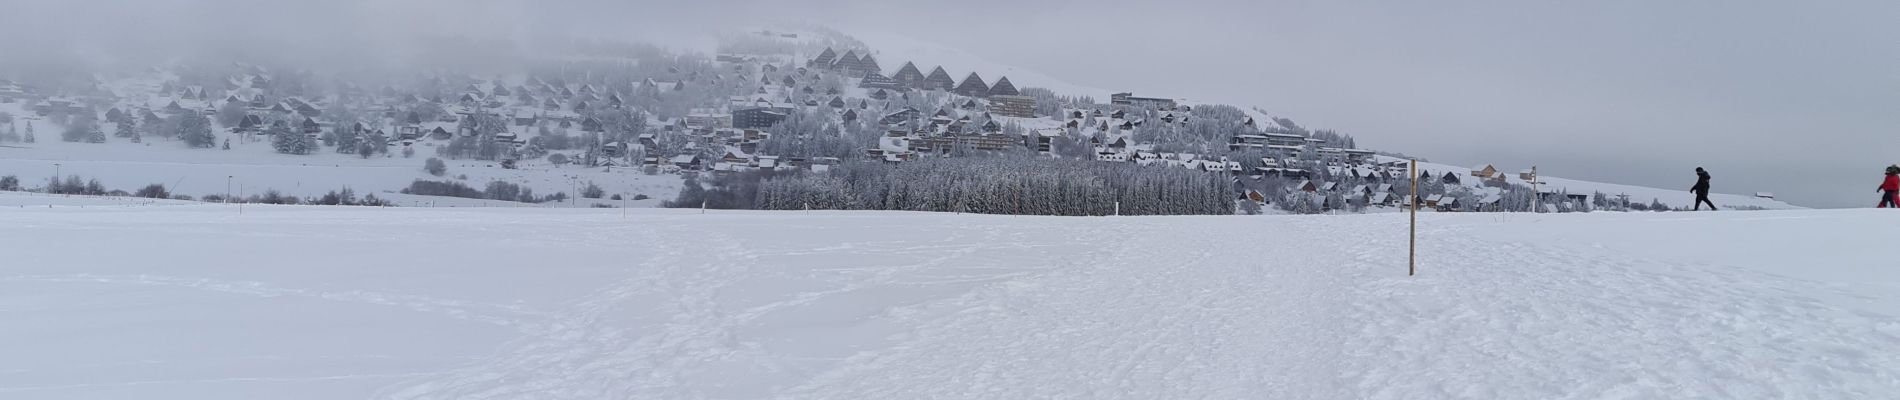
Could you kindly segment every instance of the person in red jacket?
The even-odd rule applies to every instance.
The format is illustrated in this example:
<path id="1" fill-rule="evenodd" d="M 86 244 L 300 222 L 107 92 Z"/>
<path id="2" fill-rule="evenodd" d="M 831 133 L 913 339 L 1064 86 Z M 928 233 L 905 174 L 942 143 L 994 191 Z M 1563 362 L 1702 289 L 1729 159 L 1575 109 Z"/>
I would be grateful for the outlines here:
<path id="1" fill-rule="evenodd" d="M 1890 165 L 1885 172 L 1885 179 L 1877 191 L 1883 192 L 1877 208 L 1900 208 L 1900 204 L 1895 203 L 1900 196 L 1900 165 Z"/>

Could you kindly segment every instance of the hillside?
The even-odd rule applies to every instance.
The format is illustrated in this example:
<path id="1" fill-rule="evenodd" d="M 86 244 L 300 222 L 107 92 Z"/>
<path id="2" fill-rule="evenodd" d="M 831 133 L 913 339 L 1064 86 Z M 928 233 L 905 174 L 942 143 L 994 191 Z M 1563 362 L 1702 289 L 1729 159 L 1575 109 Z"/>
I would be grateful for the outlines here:
<path id="1" fill-rule="evenodd" d="M 1900 214 L 1870 210 L 1733 213 L 1427 214 L 1420 217 L 1419 276 L 1405 277 L 1404 218 L 1388 214 L 1341 216 L 1061 218 L 909 213 L 826 213 L 653 210 L 447 209 L 260 206 L 191 206 L 0 208 L 0 237 L 13 261 L 0 271 L 0 321 L 0 390 L 5 398 L 291 399 L 686 398 L 1876 398 L 1900 389 L 1900 278 L 1880 242 L 1900 234 Z"/>
<path id="2" fill-rule="evenodd" d="M 637 42 L 546 47 L 519 72 L 488 76 L 456 71 L 401 71 L 403 76 L 374 79 L 239 62 L 160 66 L 126 76 L 97 76 L 51 88 L 0 79 L 0 175 L 20 176 L 25 189 L 38 190 L 55 170 L 125 191 L 157 183 L 183 196 L 280 194 L 308 198 L 347 188 L 407 206 L 651 207 L 679 197 L 689 178 L 716 195 L 753 193 L 811 176 L 839 176 L 842 162 L 898 170 L 901 163 L 939 158 L 997 155 L 1041 160 L 1007 167 L 1046 173 L 1068 159 L 1143 166 L 1115 172 L 1120 198 L 1099 192 L 1074 194 L 1102 208 L 1129 201 L 1127 193 L 1159 193 L 1160 188 L 1140 186 L 1172 180 L 1173 167 L 1236 183 L 1215 197 L 1254 198 L 1258 203 L 1232 206 L 1306 213 L 1392 209 L 1395 192 L 1348 191 L 1406 182 L 1406 174 L 1376 156 L 1377 145 L 1360 146 L 1352 135 L 1276 122 L 1267 112 L 1251 107 L 1152 97 L 1112 97 L 1109 90 L 1072 85 L 1047 74 L 989 61 L 959 50 L 899 33 L 749 30 L 730 35 L 717 55 L 681 53 Z M 1445 211 L 1526 211 L 1537 196 L 1557 210 L 1601 209 L 1609 197 L 1677 208 L 1689 202 L 1678 191 L 1545 177 L 1542 196 L 1512 178 L 1490 188 L 1469 180 L 1463 204 Z M 489 196 L 485 199 L 403 196 L 397 193 L 418 180 L 449 181 L 480 191 L 491 185 L 515 185 L 539 196 Z M 1022 187 L 1029 192 L 1057 193 L 1072 182 L 1033 178 L 1023 182 L 965 182 L 967 187 Z M 1750 209 L 1799 208 L 1755 196 L 1717 195 L 1717 204 Z M 836 209 L 882 209 L 908 203 L 861 193 Z M 591 184 L 628 200 L 555 201 Z M 949 172 L 968 181 L 1000 176 L 975 170 L 1002 168 L 997 162 Z M 767 209 L 763 199 L 733 195 L 723 208 Z M 439 176 L 422 171 L 426 158 L 445 158 L 448 172 Z M 1233 210 L 1202 207 L 1162 207 L 1219 215 Z M 1435 164 L 1426 169 L 1440 175 L 1470 168 Z M 920 68 L 911 78 L 895 72 L 907 62 Z M 866 193 L 896 193 L 906 180 Z M 1523 200 L 1475 204 L 1489 195 Z M 33 144 L 17 139 L 21 130 L 37 133 Z M 1303 191 L 1296 186 L 1308 181 L 1325 190 Z"/>
<path id="3" fill-rule="evenodd" d="M 1658 201 L 1673 206 L 1685 206 L 1693 202 L 1694 196 L 1686 186 L 1680 189 L 1666 189 L 1568 179 L 1548 171 L 1541 171 L 1538 178 L 1540 188 L 1549 191 L 1565 191 L 1569 193 L 1590 195 L 1601 193 L 1610 196 L 1627 195 L 1631 203 Z M 1753 195 L 1737 194 L 1710 193 L 1711 201 L 1722 207 L 1742 207 L 1775 210 L 1804 208 L 1770 198 L 1761 198 Z M 1422 161 L 1418 166 L 1422 173 L 1430 173 L 1436 176 L 1451 173 L 1464 176 L 1461 184 L 1474 188 L 1480 186 L 1480 180 L 1471 178 L 1470 174 L 1475 166 L 1456 166 Z M 1519 174 L 1522 170 L 1505 170 L 1502 181 L 1520 186 L 1528 184 Z M 1405 160 L 1381 156 L 1381 162 L 1401 162 Z"/>

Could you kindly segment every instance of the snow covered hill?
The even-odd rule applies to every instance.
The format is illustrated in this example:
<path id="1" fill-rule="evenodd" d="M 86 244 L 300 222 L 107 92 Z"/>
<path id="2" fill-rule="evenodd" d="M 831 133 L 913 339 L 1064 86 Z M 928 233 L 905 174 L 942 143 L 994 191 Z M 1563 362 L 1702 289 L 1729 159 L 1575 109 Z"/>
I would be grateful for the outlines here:
<path id="1" fill-rule="evenodd" d="M 1900 213 L 1866 210 L 1717 213 L 1421 214 L 1419 276 L 1405 277 L 1405 218 L 1391 214 L 1333 216 L 1072 218 L 903 213 L 712 212 L 667 210 L 451 209 L 278 206 L 187 206 L 0 208 L 0 242 L 7 243 L 0 283 L 0 398 L 294 399 L 903 398 L 1739 398 L 1883 398 L 1900 389 L 1900 273 L 1883 243 L 1900 235 Z"/>
<path id="2" fill-rule="evenodd" d="M 1694 195 L 1687 190 L 1693 181 L 1688 182 L 1680 189 L 1667 189 L 1586 181 L 1559 177 L 1561 172 L 1541 171 L 1537 177 L 1539 189 L 1552 192 L 1561 191 L 1573 194 L 1592 195 L 1600 192 L 1614 199 L 1626 194 L 1631 203 L 1644 203 L 1659 201 L 1673 207 L 1688 207 L 1694 203 Z M 1710 193 L 1711 201 L 1722 207 L 1742 207 L 1772 210 L 1803 209 L 1803 208 L 1774 199 L 1741 194 Z M 1419 162 L 1419 173 L 1440 177 L 1448 173 L 1460 176 L 1462 185 L 1475 188 L 1483 186 L 1481 180 L 1470 176 L 1473 170 L 1484 166 L 1457 166 L 1427 162 Z M 1520 174 L 1523 170 L 1509 169 L 1504 166 L 1492 166 L 1500 170 L 1504 182 L 1516 185 L 1530 185 Z M 1403 162 L 1406 160 L 1385 156 L 1377 156 L 1378 162 Z"/>

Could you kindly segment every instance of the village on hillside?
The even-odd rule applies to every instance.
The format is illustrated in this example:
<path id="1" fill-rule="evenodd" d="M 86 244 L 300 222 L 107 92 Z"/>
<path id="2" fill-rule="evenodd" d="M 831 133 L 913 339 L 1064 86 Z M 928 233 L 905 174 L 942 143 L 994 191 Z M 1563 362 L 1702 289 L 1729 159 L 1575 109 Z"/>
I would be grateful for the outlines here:
<path id="1" fill-rule="evenodd" d="M 924 70 L 908 60 L 890 73 L 873 50 L 846 38 L 803 40 L 798 33 L 760 31 L 710 58 L 636 46 L 592 51 L 613 56 L 547 62 L 522 73 L 491 76 L 435 71 L 375 83 L 334 79 L 309 71 L 242 63 L 152 69 L 134 78 L 93 78 L 89 85 L 42 86 L 33 82 L 0 80 L 0 143 L 57 140 L 89 143 L 175 141 L 162 147 L 214 151 L 257 142 L 286 157 L 331 152 L 367 158 L 420 157 L 493 161 L 498 169 L 537 165 L 569 165 L 652 175 L 673 174 L 706 181 L 758 172 L 824 174 L 846 165 L 910 163 L 983 154 L 1003 154 L 1192 171 L 1216 176 L 1227 185 L 1237 211 L 1253 213 L 1271 209 L 1302 213 L 1396 208 L 1412 202 L 1408 160 L 1357 147 L 1354 138 L 1229 106 L 1117 93 L 1104 102 L 1018 85 L 1003 75 L 990 82 L 974 71 L 957 80 L 943 65 Z M 1513 177 L 1489 166 L 1457 169 L 1421 166 L 1420 205 L 1439 211 L 1568 211 L 1670 208 L 1659 201 L 1541 185 L 1530 170 Z"/>

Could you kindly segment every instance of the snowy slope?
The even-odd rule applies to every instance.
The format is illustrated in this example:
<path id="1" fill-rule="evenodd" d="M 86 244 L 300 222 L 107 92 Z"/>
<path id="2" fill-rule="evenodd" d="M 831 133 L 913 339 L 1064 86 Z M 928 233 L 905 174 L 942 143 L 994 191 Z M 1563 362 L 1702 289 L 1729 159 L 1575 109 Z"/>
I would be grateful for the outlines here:
<path id="1" fill-rule="evenodd" d="M 1673 207 L 1687 207 L 1693 205 L 1695 195 L 1688 191 L 1689 181 L 1680 189 L 1667 189 L 1586 181 L 1563 178 L 1557 172 L 1540 170 L 1539 186 L 1546 190 L 1565 190 L 1569 193 L 1589 195 L 1599 192 L 1612 196 L 1627 194 L 1631 203 L 1647 203 L 1654 199 Z M 1772 199 L 1758 198 L 1752 195 L 1738 194 L 1710 193 L 1711 201 L 1722 207 L 1746 206 L 1772 210 L 1799 209 L 1804 208 Z M 1475 166 L 1462 166 L 1425 162 L 1419 162 L 1419 169 L 1435 176 L 1441 176 L 1448 172 L 1458 173 L 1463 185 L 1475 187 L 1482 185 L 1480 180 L 1470 175 Z M 1493 166 L 1506 175 L 1505 182 L 1529 186 L 1520 176 L 1521 169 L 1502 165 Z M 1404 160 L 1385 156 L 1376 156 L 1377 162 L 1391 162 Z"/>
<path id="2" fill-rule="evenodd" d="M 610 194 L 644 194 L 654 199 L 628 205 L 650 207 L 677 195 L 682 180 L 676 175 L 645 175 L 633 169 L 588 168 L 550 165 L 543 160 L 523 160 L 520 169 L 510 170 L 496 167 L 494 162 L 467 160 L 445 160 L 449 170 L 445 177 L 433 177 L 422 170 L 422 163 L 434 152 L 433 143 L 419 143 L 415 158 L 377 156 L 369 159 L 327 151 L 310 155 L 285 155 L 274 153 L 265 142 L 241 143 L 233 141 L 233 150 L 190 149 L 177 142 L 155 139 L 139 145 L 119 140 L 101 144 L 59 142 L 56 138 L 33 144 L 15 144 L 0 148 L 0 175 L 17 175 L 26 187 L 39 187 L 57 170 L 62 174 L 100 180 L 106 188 L 130 191 L 152 183 L 165 184 L 172 192 L 195 197 L 226 193 L 228 176 L 232 192 L 250 195 L 273 189 L 288 195 L 313 197 L 348 186 L 360 195 L 374 193 L 383 198 L 417 180 L 454 180 L 461 175 L 468 178 L 460 182 L 479 189 L 491 181 L 501 180 L 523 185 L 544 196 L 563 191 L 574 195 L 574 183 L 594 182 Z M 462 204 L 458 199 L 438 199 L 441 204 Z M 428 205 L 418 201 L 398 205 Z"/>
<path id="3" fill-rule="evenodd" d="M 303 399 L 894 398 L 1369 398 L 1883 398 L 1900 388 L 1900 275 L 1883 243 L 1900 233 L 1900 212 L 1865 210 L 1728 213 L 1421 214 L 1419 277 L 1405 277 L 1405 219 L 1394 214 L 1266 217 L 1053 218 L 904 213 L 789 213 L 647 210 L 472 209 L 252 206 L 242 215 L 220 204 L 200 206 L 0 209 L 0 242 L 10 243 L 0 282 L 0 398 Z"/>
<path id="4" fill-rule="evenodd" d="M 0 191 L 0 207 L 11 207 L 15 208 L 32 207 L 129 207 L 183 205 L 200 204 L 196 202 L 164 199 L 156 199 L 131 197 L 65 195 L 10 191 Z"/>

